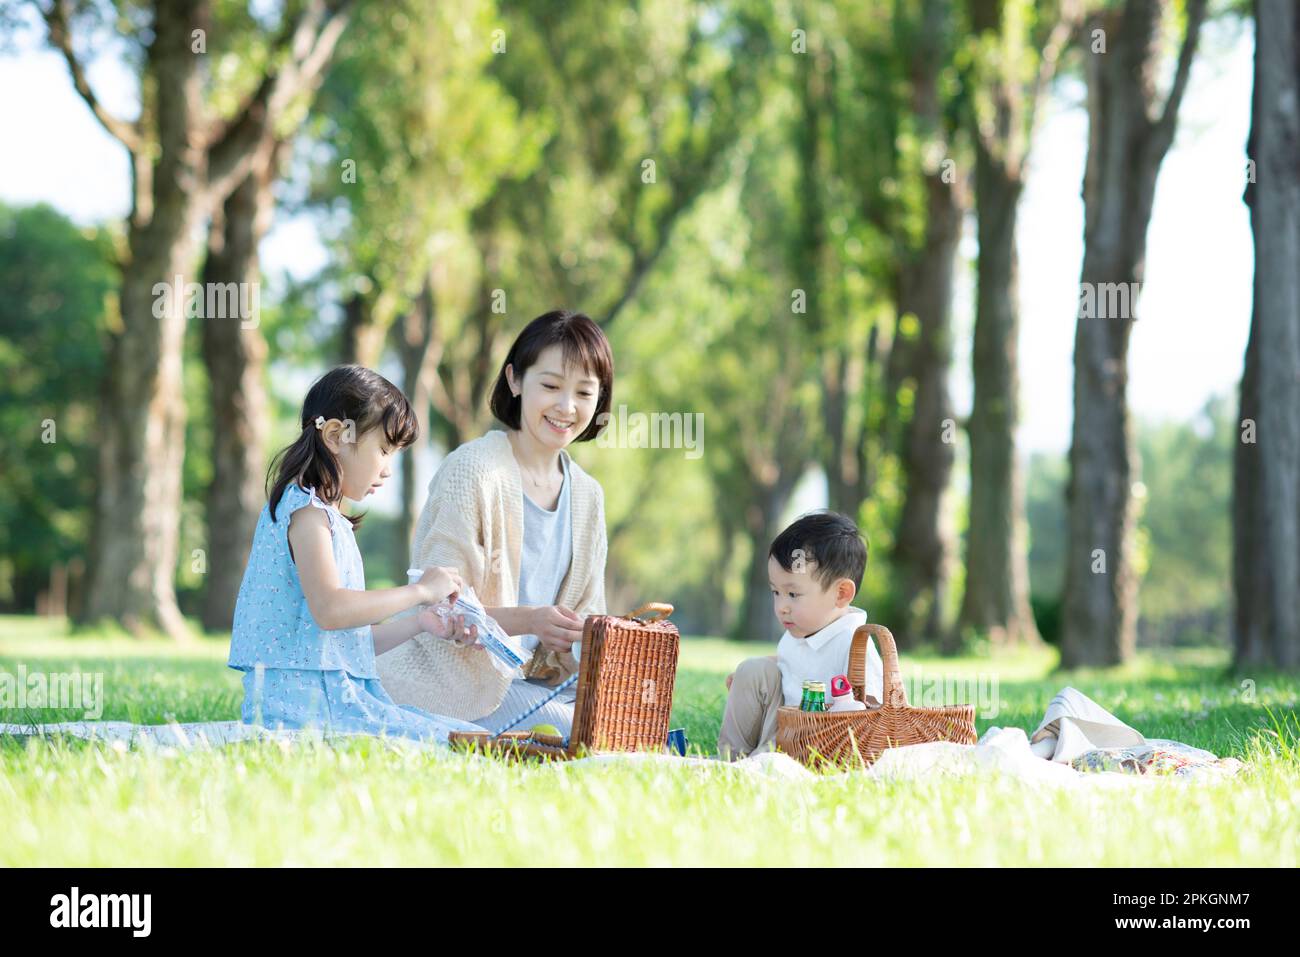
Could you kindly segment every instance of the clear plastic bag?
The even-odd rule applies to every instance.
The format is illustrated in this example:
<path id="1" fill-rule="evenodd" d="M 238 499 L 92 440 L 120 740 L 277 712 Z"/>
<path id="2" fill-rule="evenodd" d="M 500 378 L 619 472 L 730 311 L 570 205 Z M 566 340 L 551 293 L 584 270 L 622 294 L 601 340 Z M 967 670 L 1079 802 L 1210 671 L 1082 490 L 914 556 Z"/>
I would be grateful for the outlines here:
<path id="1" fill-rule="evenodd" d="M 511 678 L 523 678 L 521 667 L 531 659 L 532 653 L 504 631 L 497 622 L 488 615 L 473 589 L 468 587 L 458 595 L 454 604 L 447 599 L 432 606 L 436 615 L 445 622 L 457 616 L 463 617 L 465 627 L 475 626 L 477 630 L 477 643 L 485 648 L 494 667 L 501 673 Z"/>

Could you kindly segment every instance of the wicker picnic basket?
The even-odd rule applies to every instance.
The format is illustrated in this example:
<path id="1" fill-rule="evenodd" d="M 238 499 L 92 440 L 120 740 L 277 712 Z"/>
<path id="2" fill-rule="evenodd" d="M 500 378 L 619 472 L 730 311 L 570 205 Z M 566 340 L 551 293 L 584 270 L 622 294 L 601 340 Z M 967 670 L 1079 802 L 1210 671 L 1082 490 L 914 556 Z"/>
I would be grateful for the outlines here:
<path id="1" fill-rule="evenodd" d="M 885 748 L 940 741 L 976 744 L 973 704 L 936 707 L 916 707 L 909 705 L 899 669 L 896 644 L 890 631 L 881 625 L 866 624 L 856 629 L 851 646 L 848 677 L 856 699 L 863 700 L 868 638 L 875 637 L 883 663 L 883 703 L 869 702 L 866 711 L 826 712 L 805 712 L 796 707 L 781 707 L 778 712 L 776 748 L 806 764 L 827 763 L 841 765 L 870 766 Z"/>
<path id="2" fill-rule="evenodd" d="M 586 753 L 664 750 L 667 738 L 680 641 L 677 627 L 667 619 L 674 607 L 664 603 L 649 603 L 626 616 L 589 616 L 584 623 L 572 732 L 567 742 L 563 737 L 508 731 L 494 736 L 486 733 L 456 732 L 449 735 L 452 745 L 481 747 L 486 750 L 500 749 L 517 756 L 567 759 Z"/>

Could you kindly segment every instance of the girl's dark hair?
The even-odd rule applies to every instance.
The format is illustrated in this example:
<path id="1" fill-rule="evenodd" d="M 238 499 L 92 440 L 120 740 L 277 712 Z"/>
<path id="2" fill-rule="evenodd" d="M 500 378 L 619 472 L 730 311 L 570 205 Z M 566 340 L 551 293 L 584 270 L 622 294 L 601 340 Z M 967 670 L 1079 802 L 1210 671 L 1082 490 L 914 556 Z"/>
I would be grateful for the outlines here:
<path id="1" fill-rule="evenodd" d="M 270 516 L 274 522 L 276 509 L 287 487 L 295 483 L 304 488 L 313 488 L 325 502 L 337 502 L 342 494 L 342 474 L 336 455 L 329 449 L 315 423 L 318 416 L 353 423 L 353 440 L 358 440 L 373 429 L 382 428 L 387 442 L 394 448 L 404 448 L 417 440 L 419 429 L 417 417 L 402 391 L 374 371 L 359 365 L 346 365 L 333 368 L 315 381 L 305 397 L 300 417 L 302 431 L 297 440 L 276 455 L 268 469 L 267 484 L 276 476 L 269 493 Z M 363 516 L 347 516 L 355 528 Z"/>
<path id="2" fill-rule="evenodd" d="M 522 380 L 526 370 L 535 363 L 544 349 L 557 344 L 562 347 L 564 361 L 578 366 L 594 375 L 599 381 L 599 397 L 591 422 L 574 441 L 588 441 L 595 438 L 605 426 L 612 399 L 614 368 L 612 352 L 604 331 L 584 313 L 558 310 L 546 313 L 534 319 L 521 331 L 504 359 L 490 398 L 490 408 L 494 416 L 509 428 L 517 430 L 521 427 L 521 397 L 512 394 L 506 375 L 506 365 L 511 366 L 517 379 Z"/>

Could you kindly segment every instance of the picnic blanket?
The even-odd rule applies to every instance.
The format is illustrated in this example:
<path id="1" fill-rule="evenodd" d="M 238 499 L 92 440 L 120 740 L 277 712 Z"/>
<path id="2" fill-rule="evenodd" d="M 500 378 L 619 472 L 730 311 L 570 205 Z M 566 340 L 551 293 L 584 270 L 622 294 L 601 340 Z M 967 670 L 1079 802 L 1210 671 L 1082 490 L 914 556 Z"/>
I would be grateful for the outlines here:
<path id="1" fill-rule="evenodd" d="M 1236 774 L 1243 765 L 1235 758 L 1220 758 L 1208 751 L 1165 739 L 1147 739 L 1077 690 L 1067 687 L 1052 698 L 1042 721 L 1030 737 L 1020 728 L 992 727 L 973 745 L 939 742 L 891 748 L 882 753 L 869 768 L 848 773 L 882 779 L 912 779 L 938 774 L 997 773 L 1048 786 L 1089 787 L 1127 786 L 1135 781 L 1166 777 L 1179 780 L 1219 778 Z M 287 747 L 300 740 L 346 739 L 359 736 L 355 733 L 272 730 L 235 721 L 148 725 L 114 722 L 79 721 L 54 724 L 0 724 L 0 736 L 45 737 L 65 735 L 107 743 L 118 748 L 160 747 L 180 750 L 221 746 L 252 739 L 277 741 Z M 785 754 L 766 751 L 732 763 L 704 757 L 682 757 L 665 754 L 604 754 L 551 765 L 558 769 L 581 769 L 623 763 L 724 768 L 765 777 L 811 779 L 819 776 Z M 439 748 L 441 744 L 395 737 L 383 739 L 394 747 Z"/>

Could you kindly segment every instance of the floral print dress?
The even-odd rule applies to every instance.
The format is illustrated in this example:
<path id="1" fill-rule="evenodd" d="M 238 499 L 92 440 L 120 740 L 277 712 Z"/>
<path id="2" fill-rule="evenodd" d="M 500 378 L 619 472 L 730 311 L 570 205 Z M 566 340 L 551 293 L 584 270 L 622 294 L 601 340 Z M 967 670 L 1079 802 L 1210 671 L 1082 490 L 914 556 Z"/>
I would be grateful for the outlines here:
<path id="1" fill-rule="evenodd" d="M 321 629 L 312 618 L 289 547 L 288 529 L 292 513 L 306 506 L 326 511 L 332 536 L 332 549 L 342 587 L 364 591 L 364 569 L 351 524 L 337 508 L 322 501 L 313 490 L 290 485 L 285 490 L 272 520 L 269 503 L 262 511 L 237 600 L 228 666 L 243 672 L 244 697 L 240 720 L 270 728 L 300 729 L 310 727 L 336 732 L 353 732 L 446 742 L 449 731 L 482 731 L 478 725 L 395 703 L 382 686 L 376 671 L 372 626 L 332 630 Z"/>

